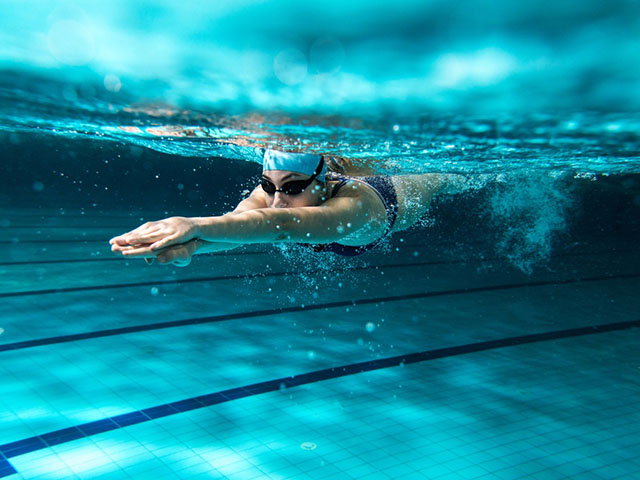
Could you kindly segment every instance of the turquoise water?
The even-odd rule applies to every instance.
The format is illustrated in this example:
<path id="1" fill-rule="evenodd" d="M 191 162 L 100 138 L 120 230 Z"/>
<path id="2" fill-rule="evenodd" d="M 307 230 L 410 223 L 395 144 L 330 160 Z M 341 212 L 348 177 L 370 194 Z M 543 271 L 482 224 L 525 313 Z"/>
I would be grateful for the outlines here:
<path id="1" fill-rule="evenodd" d="M 639 476 L 638 351 L 640 259 L 640 95 L 640 5 L 634 0 L 607 2 L 323 2 L 320 6 L 283 0 L 266 2 L 0 2 L 0 150 L 3 167 L 0 187 L 0 478 L 15 479 L 526 479 L 634 479 Z M 106 240 L 144 222 L 172 215 L 201 216 L 225 213 L 256 185 L 261 170 L 254 147 L 292 149 L 348 158 L 381 174 L 458 173 L 467 178 L 465 190 L 439 195 L 415 228 L 394 235 L 383 247 L 351 260 L 288 245 L 251 245 L 227 252 L 197 256 L 188 268 L 150 265 L 113 256 Z"/>

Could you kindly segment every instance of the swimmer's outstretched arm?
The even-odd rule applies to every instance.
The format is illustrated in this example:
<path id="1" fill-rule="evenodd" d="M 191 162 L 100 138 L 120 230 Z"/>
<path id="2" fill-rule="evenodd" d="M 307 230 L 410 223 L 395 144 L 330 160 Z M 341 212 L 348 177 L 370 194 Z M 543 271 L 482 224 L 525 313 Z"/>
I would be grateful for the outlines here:
<path id="1" fill-rule="evenodd" d="M 184 262 L 193 255 L 230 250 L 239 247 L 241 243 L 217 242 L 210 242 L 199 239 L 188 240 L 181 244 L 176 244 L 166 249 L 157 249 L 147 254 L 133 255 L 133 249 L 140 249 L 140 247 L 150 247 L 149 243 L 145 245 L 142 241 L 143 236 L 153 231 L 155 226 L 162 224 L 175 223 L 175 219 L 179 217 L 158 222 L 148 222 L 125 234 L 112 238 L 109 242 L 113 251 L 118 253 L 141 257 L 150 260 L 157 257 L 159 263 Z M 233 215 L 253 209 L 264 207 L 264 203 L 254 190 L 251 196 L 241 201 L 234 210 L 224 215 Z M 156 227 L 155 232 L 160 233 Z"/>
<path id="2" fill-rule="evenodd" d="M 288 208 L 261 208 L 235 211 L 231 214 L 213 217 L 174 217 L 156 222 L 150 222 L 126 234 L 111 240 L 112 250 L 117 251 L 126 256 L 155 256 L 159 250 L 174 245 L 185 243 L 195 238 L 208 242 L 239 244 L 290 242 L 317 243 L 325 243 L 337 241 L 355 232 L 372 235 L 375 239 L 385 230 L 386 214 L 384 208 L 375 197 L 364 194 L 361 189 L 359 195 L 331 198 L 319 206 Z"/>

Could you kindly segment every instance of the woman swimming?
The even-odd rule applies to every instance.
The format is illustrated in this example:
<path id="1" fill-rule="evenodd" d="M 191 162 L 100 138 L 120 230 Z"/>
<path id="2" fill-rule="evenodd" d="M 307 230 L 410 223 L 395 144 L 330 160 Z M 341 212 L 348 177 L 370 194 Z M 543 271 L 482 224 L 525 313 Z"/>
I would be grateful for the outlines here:
<path id="1" fill-rule="evenodd" d="M 220 216 L 206 217 L 174 217 L 146 223 L 131 231 L 110 240 L 112 250 L 128 257 L 142 257 L 150 264 L 154 258 L 161 264 L 189 265 L 193 255 L 231 249 L 244 244 L 290 242 L 305 244 L 317 251 L 329 251 L 344 255 L 357 255 L 375 247 L 386 237 L 394 232 L 406 229 L 415 223 L 428 208 L 434 195 L 441 191 L 451 176 L 434 174 L 391 176 L 369 176 L 359 177 L 327 172 L 326 159 L 319 155 L 265 150 L 263 156 L 263 170 L 261 184 L 231 212 Z"/>

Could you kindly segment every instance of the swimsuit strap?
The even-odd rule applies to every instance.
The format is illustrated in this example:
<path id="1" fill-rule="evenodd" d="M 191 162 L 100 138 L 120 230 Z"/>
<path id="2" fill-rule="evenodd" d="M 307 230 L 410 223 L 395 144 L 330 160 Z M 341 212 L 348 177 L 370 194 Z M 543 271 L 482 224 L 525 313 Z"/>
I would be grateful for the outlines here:
<path id="1" fill-rule="evenodd" d="M 326 244 L 310 245 L 316 252 L 331 252 L 345 256 L 355 256 L 370 250 L 378 246 L 391 231 L 397 218 L 397 196 L 391 180 L 388 176 L 384 176 L 376 177 L 372 176 L 356 178 L 330 173 L 329 180 L 338 180 L 338 182 L 333 188 L 331 198 L 335 197 L 339 190 L 345 186 L 350 181 L 357 181 L 368 185 L 376 192 L 383 203 L 387 214 L 387 228 L 382 236 L 367 245 L 359 246 L 353 246 L 343 245 L 336 242 Z"/>
<path id="2" fill-rule="evenodd" d="M 387 229 L 381 238 L 389 234 L 393 227 L 397 218 L 398 208 L 397 196 L 390 177 L 386 176 L 349 177 L 332 173 L 329 179 L 339 181 L 333 188 L 331 198 L 335 197 L 338 193 L 340 189 L 344 187 L 349 181 L 355 181 L 366 185 L 372 188 L 381 200 L 385 208 L 387 216 Z"/>

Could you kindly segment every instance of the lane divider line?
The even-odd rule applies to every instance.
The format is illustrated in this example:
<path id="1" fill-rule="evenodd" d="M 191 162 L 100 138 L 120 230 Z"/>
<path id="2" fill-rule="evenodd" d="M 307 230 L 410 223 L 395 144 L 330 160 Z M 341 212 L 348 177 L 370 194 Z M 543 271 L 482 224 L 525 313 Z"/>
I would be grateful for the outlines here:
<path id="1" fill-rule="evenodd" d="M 9 351 L 48 345 L 147 331 L 241 319 L 300 312 L 370 304 L 402 301 L 450 295 L 470 294 L 484 292 L 557 285 L 562 285 L 623 279 L 640 278 L 640 274 L 628 274 L 612 276 L 601 276 L 576 279 L 530 282 L 514 284 L 509 284 L 426 292 L 394 296 L 367 298 L 308 305 L 277 308 L 192 318 L 110 329 L 74 334 L 8 343 L 0 345 L 0 352 Z"/>

